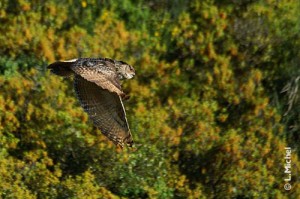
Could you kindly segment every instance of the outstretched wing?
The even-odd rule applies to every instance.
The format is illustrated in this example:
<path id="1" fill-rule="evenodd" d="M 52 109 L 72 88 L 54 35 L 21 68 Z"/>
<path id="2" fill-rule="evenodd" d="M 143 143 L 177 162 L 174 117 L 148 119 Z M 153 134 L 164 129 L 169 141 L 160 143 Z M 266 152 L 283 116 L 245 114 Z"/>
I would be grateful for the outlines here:
<path id="1" fill-rule="evenodd" d="M 125 143 L 131 146 L 133 142 L 131 134 L 126 117 L 126 115 L 122 101 L 119 95 L 102 88 L 92 82 L 90 82 L 83 78 L 79 75 L 75 75 L 74 85 L 76 93 L 81 105 L 88 114 L 90 118 L 94 123 L 94 125 L 100 129 L 102 133 L 106 136 L 117 145 L 123 147 Z"/>
<path id="2" fill-rule="evenodd" d="M 108 90 L 108 91 L 117 93 L 119 95 L 124 95 L 123 91 L 122 91 L 120 83 L 117 76 L 116 70 L 112 63 L 106 61 L 102 59 L 94 59 L 82 58 L 72 64 L 71 69 L 77 74 L 81 76 L 85 79 L 96 84 L 102 88 Z"/>

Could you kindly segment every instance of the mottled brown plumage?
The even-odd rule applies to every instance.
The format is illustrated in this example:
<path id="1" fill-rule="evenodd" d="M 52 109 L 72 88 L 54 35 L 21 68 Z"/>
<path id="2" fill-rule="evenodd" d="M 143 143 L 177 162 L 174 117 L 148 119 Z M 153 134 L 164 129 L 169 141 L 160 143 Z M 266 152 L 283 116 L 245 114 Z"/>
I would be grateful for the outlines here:
<path id="1" fill-rule="evenodd" d="M 125 143 L 131 146 L 133 142 L 121 97 L 125 96 L 125 95 L 121 88 L 120 82 L 119 80 L 124 78 L 128 79 L 132 78 L 135 74 L 133 67 L 124 62 L 113 60 L 106 58 L 80 58 L 75 60 L 55 62 L 47 67 L 55 74 L 66 77 L 75 74 L 74 82 L 74 86 L 76 93 L 81 105 L 88 114 L 90 118 L 94 123 L 94 125 L 100 129 L 102 133 L 117 145 L 123 147 Z"/>

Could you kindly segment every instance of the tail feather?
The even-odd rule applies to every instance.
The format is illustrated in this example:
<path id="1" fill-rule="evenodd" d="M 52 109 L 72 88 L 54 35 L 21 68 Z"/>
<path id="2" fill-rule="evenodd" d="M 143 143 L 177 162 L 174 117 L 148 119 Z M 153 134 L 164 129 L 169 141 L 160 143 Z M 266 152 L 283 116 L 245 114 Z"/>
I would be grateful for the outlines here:
<path id="1" fill-rule="evenodd" d="M 51 70 L 51 72 L 55 74 L 60 76 L 67 77 L 73 74 L 73 72 L 70 67 L 74 62 L 67 61 L 63 62 L 65 61 L 57 61 L 59 62 L 55 62 L 49 65 L 47 68 Z"/>

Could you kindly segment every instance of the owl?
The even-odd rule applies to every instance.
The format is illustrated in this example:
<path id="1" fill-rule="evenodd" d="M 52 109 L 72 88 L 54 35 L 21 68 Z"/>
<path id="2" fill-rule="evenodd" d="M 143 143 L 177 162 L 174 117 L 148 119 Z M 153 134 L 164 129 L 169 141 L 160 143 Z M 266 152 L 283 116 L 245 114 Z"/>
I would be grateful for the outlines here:
<path id="1" fill-rule="evenodd" d="M 123 149 L 125 143 L 126 144 L 132 147 L 133 141 L 126 116 L 126 114 L 122 100 L 126 96 L 121 87 L 120 80 L 125 79 L 131 79 L 135 74 L 134 68 L 130 65 L 122 61 L 113 60 L 108 58 L 79 58 L 71 60 L 54 62 L 47 67 L 53 73 L 59 76 L 68 77 L 74 74 L 74 86 L 75 92 L 80 103 L 84 110 L 85 110 L 96 127 L 115 144 Z"/>

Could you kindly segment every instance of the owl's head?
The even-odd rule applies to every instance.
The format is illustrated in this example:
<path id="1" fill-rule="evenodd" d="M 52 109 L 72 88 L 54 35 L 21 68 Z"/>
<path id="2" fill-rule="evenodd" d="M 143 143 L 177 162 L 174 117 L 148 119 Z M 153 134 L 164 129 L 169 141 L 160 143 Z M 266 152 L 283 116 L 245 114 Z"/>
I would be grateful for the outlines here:
<path id="1" fill-rule="evenodd" d="M 125 62 L 121 61 L 115 61 L 115 64 L 119 78 L 120 79 L 130 79 L 135 76 L 135 71 L 133 67 Z"/>

